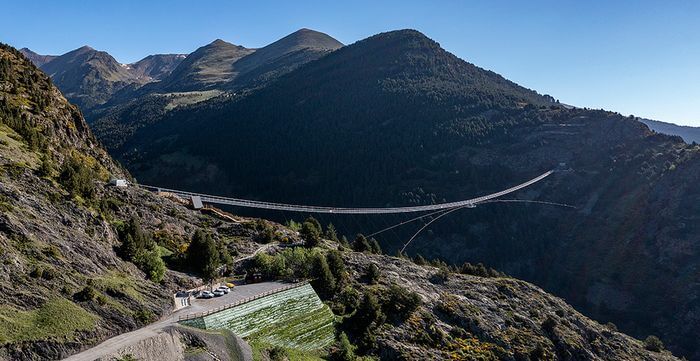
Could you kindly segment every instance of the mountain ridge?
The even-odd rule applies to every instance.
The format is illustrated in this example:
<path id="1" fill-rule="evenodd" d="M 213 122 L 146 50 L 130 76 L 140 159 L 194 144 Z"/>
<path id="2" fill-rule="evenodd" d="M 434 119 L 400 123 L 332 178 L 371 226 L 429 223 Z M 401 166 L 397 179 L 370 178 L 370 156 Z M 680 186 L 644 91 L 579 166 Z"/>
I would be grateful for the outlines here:
<path id="1" fill-rule="evenodd" d="M 562 301 L 527 283 L 494 274 L 456 274 L 454 270 L 414 264 L 405 259 L 350 251 L 340 244 L 325 240 L 320 248 L 299 247 L 293 251 L 275 242 L 295 243 L 300 242 L 298 232 L 263 220 L 217 218 L 186 207 L 181 202 L 134 187 L 106 187 L 108 176 L 128 176 L 102 149 L 76 107 L 68 103 L 49 78 L 13 48 L 0 44 L 0 264 L 0 285 L 8 294 L 0 309 L 0 360 L 59 360 L 117 334 L 144 327 L 170 312 L 173 292 L 201 285 L 195 277 L 163 269 L 161 274 L 136 258 L 128 260 L 125 248 L 151 242 L 142 258 L 153 252 L 155 264 L 169 258 L 160 253 L 162 249 L 177 255 L 189 246 L 193 231 L 204 228 L 215 241 L 216 259 L 231 252 L 244 259 L 253 256 L 254 262 L 286 254 L 303 255 L 302 270 L 312 260 L 323 260 L 327 276 L 333 278 L 325 259 L 332 259 L 341 291 L 335 300 L 348 313 L 377 325 L 376 337 L 362 343 L 364 352 L 386 358 L 422 359 L 427 355 L 520 359 L 542 355 L 582 358 L 590 357 L 677 361 L 667 350 L 647 351 L 643 343 L 584 317 Z M 389 319 L 381 319 L 381 313 L 371 312 L 359 306 L 361 292 L 367 300 L 378 295 Z M 377 266 L 378 281 L 368 285 L 364 273 Z M 144 346 L 163 357 L 157 340 Z M 336 282 L 313 282 L 320 291 L 334 286 Z M 402 287 L 407 281 L 419 287 L 420 295 Z M 198 350 L 207 349 L 208 343 L 192 336 Z M 188 356 L 188 350 L 173 351 L 175 357 Z M 276 246 L 272 255 L 258 251 Z M 122 357 L 134 345 L 124 345 Z M 279 269 L 288 277 L 296 271 Z M 262 240 L 271 233 L 273 240 Z"/>
<path id="2" fill-rule="evenodd" d="M 681 354 L 697 359 L 700 351 L 691 341 L 698 333 L 687 325 L 695 323 L 693 311 L 678 317 L 672 309 L 694 310 L 698 289 L 681 286 L 699 282 L 691 269 L 700 263 L 700 248 L 692 240 L 700 236 L 694 202 L 700 200 L 697 184 L 700 173 L 700 147 L 684 144 L 679 138 L 656 134 L 637 120 L 611 112 L 563 107 L 550 97 L 525 88 L 449 54 L 436 43 L 416 31 L 404 30 L 380 34 L 344 47 L 278 77 L 266 86 L 233 97 L 213 100 L 149 117 L 148 124 L 125 136 L 94 123 L 100 138 L 121 139 L 110 151 L 142 181 L 166 187 L 268 201 L 346 206 L 377 206 L 425 204 L 497 191 L 563 163 L 566 170 L 521 195 L 526 200 L 552 201 L 576 206 L 575 212 L 534 206 L 510 207 L 491 205 L 442 220 L 414 242 L 409 252 L 458 264 L 465 261 L 485 263 L 541 286 L 599 320 L 615 322 L 621 329 L 639 337 L 655 333 Z M 393 253 L 402 244 L 400 237 L 379 240 Z M 121 117 L 114 123 L 129 127 L 129 118 Z M 658 307 L 671 298 L 674 306 Z"/>

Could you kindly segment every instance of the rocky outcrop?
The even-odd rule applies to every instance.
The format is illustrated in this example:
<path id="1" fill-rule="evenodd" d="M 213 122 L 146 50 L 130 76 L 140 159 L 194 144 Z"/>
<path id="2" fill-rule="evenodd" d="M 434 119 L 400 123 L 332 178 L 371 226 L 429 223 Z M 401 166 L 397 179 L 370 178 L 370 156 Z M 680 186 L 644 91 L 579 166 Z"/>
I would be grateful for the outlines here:
<path id="1" fill-rule="evenodd" d="M 445 275 L 437 267 L 417 265 L 406 259 L 344 251 L 344 258 L 355 288 L 381 296 L 389 285 L 398 285 L 419 295 L 423 304 L 404 322 L 387 322 L 376 330 L 379 356 L 383 359 L 405 359 L 409 360 L 440 359 L 470 360 L 474 359 L 527 360 L 678 360 L 667 352 L 653 352 L 646 350 L 642 342 L 619 332 L 611 326 L 601 325 L 578 312 L 563 301 L 526 282 L 505 277 L 482 277 L 451 273 Z M 367 285 L 363 279 L 370 265 L 379 267 L 379 285 Z"/>

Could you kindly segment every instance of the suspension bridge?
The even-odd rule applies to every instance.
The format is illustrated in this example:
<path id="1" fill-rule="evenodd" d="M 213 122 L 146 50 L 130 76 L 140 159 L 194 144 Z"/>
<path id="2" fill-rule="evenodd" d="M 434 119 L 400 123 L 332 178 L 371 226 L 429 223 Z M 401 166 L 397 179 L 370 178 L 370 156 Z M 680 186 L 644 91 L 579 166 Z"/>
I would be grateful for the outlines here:
<path id="1" fill-rule="evenodd" d="M 472 208 L 481 203 L 487 202 L 527 187 L 540 181 L 551 175 L 554 171 L 550 170 L 528 181 L 498 192 L 474 198 L 452 202 L 429 205 L 400 207 L 385 207 L 353 208 L 318 206 L 300 205 L 259 201 L 225 197 L 145 185 L 138 185 L 142 188 L 157 192 L 165 192 L 173 194 L 186 199 L 191 199 L 194 197 L 204 203 L 216 204 L 249 208 L 309 213 L 330 214 L 354 214 L 359 215 L 412 213 L 429 211 L 448 210 L 456 208 Z"/>
<path id="2" fill-rule="evenodd" d="M 325 214 L 371 215 L 384 214 L 399 214 L 428 212 L 385 228 L 369 235 L 373 236 L 406 224 L 428 217 L 434 217 L 420 228 L 404 245 L 401 252 L 425 229 L 440 218 L 458 210 L 466 208 L 475 208 L 478 204 L 495 203 L 531 203 L 574 208 L 570 205 L 552 202 L 531 200 L 509 199 L 501 199 L 501 197 L 518 191 L 539 182 L 553 174 L 556 170 L 550 170 L 534 178 L 501 191 L 469 199 L 429 205 L 397 207 L 336 207 L 303 205 L 269 202 L 219 196 L 146 185 L 138 185 L 142 188 L 159 193 L 168 193 L 184 199 L 190 199 L 195 207 L 203 203 L 259 209 L 306 213 Z"/>

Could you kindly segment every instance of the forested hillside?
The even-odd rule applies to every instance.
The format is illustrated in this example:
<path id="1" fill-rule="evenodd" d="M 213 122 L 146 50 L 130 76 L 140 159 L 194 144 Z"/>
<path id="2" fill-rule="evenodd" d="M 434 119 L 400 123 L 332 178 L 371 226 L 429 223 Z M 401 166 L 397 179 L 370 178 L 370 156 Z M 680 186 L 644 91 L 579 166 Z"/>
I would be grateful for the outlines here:
<path id="1" fill-rule="evenodd" d="M 255 91 L 163 113 L 152 118 L 143 127 L 126 134 L 119 129 L 144 120 L 122 117 L 118 127 L 97 128 L 101 139 L 120 139 L 110 150 L 141 182 L 263 200 L 345 206 L 371 206 L 421 204 L 462 199 L 506 188 L 560 165 L 565 169 L 538 186 L 516 195 L 520 198 L 567 203 L 576 207 L 575 211 L 544 206 L 493 204 L 455 214 L 438 222 L 408 249 L 408 253 L 441 258 L 453 263 L 481 262 L 543 286 L 601 321 L 614 321 L 622 329 L 639 337 L 655 333 L 681 354 L 697 358 L 696 305 L 700 275 L 693 271 L 700 261 L 698 239 L 700 158 L 698 147 L 683 143 L 679 138 L 655 134 L 640 122 L 610 112 L 560 107 L 551 97 L 541 95 L 455 57 L 418 32 L 407 30 L 380 34 L 335 51 L 301 67 Z M 393 252 L 404 239 L 387 237 L 379 240 Z M 369 223 L 354 228 L 372 228 Z"/>

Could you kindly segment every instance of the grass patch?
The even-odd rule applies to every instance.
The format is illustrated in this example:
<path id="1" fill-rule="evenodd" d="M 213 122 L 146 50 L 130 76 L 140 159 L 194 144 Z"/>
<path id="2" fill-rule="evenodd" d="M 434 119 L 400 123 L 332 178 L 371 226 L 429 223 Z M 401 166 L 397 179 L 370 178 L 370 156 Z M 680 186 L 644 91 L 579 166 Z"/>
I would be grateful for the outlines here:
<path id="1" fill-rule="evenodd" d="M 73 340 L 76 331 L 88 331 L 94 329 L 98 317 L 87 311 L 70 301 L 60 298 L 47 301 L 41 308 L 29 311 L 24 311 L 5 305 L 0 306 L 0 344 L 4 344 L 25 341 L 32 341 L 59 338 Z"/>
<path id="2" fill-rule="evenodd" d="M 133 279 L 127 275 L 119 272 L 109 272 L 103 276 L 90 279 L 93 286 L 105 292 L 110 296 L 119 298 L 120 297 L 126 296 L 142 303 L 144 302 L 143 295 L 139 292 Z"/>
<path id="3" fill-rule="evenodd" d="M 160 252 L 161 257 L 166 258 L 167 258 L 173 255 L 174 253 L 174 252 L 167 248 L 160 245 L 157 246 Z"/>

